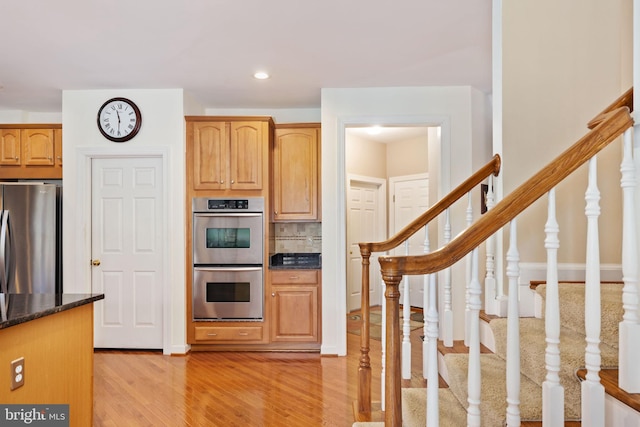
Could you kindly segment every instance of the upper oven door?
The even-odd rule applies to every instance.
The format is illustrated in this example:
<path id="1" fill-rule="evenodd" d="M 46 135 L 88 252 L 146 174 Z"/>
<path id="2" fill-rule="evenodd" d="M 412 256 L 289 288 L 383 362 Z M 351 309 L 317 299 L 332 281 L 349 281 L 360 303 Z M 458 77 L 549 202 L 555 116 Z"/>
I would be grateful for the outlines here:
<path id="1" fill-rule="evenodd" d="M 193 263 L 197 265 L 215 265 L 244 264 L 263 265 L 263 213 L 194 213 L 193 230 Z"/>

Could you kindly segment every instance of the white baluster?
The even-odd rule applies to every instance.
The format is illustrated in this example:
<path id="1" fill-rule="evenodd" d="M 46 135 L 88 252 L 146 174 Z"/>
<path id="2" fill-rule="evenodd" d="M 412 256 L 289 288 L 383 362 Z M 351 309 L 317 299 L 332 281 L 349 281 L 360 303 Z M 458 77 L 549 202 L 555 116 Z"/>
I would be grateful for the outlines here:
<path id="1" fill-rule="evenodd" d="M 424 319 L 423 333 L 424 337 L 422 346 L 423 378 L 428 379 L 429 353 L 429 343 L 430 337 L 428 329 L 429 327 L 426 314 L 426 311 L 429 306 L 430 300 L 429 291 L 428 293 L 430 280 L 432 274 L 423 275 L 423 314 L 424 312 L 423 321 Z M 423 252 L 427 255 L 430 251 L 430 245 L 428 223 L 425 226 L 425 238 L 423 246 Z M 436 343 L 437 341 L 437 334 L 436 336 Z"/>
<path id="2" fill-rule="evenodd" d="M 403 323 L 402 327 L 403 335 L 402 339 L 401 366 L 402 379 L 411 379 L 411 349 L 410 334 L 411 330 L 410 325 L 410 316 L 411 312 L 410 299 L 410 290 L 409 275 L 404 275 L 403 280 L 403 289 L 402 293 L 403 305 Z M 409 239 L 405 243 L 405 255 L 410 255 L 409 244 Z"/>
<path id="3" fill-rule="evenodd" d="M 507 408 L 506 412 L 507 424 L 510 427 L 520 425 L 520 411 L 519 407 L 520 383 L 520 351 L 518 282 L 519 274 L 519 253 L 517 247 L 517 224 L 514 218 L 510 224 L 510 242 L 506 257 L 507 261 L 506 273 L 509 285 L 507 324 L 506 372 Z"/>
<path id="4" fill-rule="evenodd" d="M 453 347 L 453 322 L 452 299 L 451 267 L 447 267 L 443 272 L 444 291 L 443 292 L 444 307 L 443 320 L 443 342 L 445 347 Z M 445 218 L 444 233 L 443 237 L 445 245 L 449 243 L 451 239 L 451 232 L 450 213 L 448 207 L 445 211 Z"/>
<path id="5" fill-rule="evenodd" d="M 632 153 L 632 130 L 628 129 L 624 135 L 624 153 L 621 165 L 621 186 L 623 193 L 623 220 L 622 243 L 622 268 L 624 285 L 622 298 L 624 311 L 623 319 L 619 326 L 619 386 L 624 390 L 630 393 L 640 393 L 640 365 L 636 362 L 640 357 L 640 342 L 637 338 L 640 334 L 640 330 L 638 310 L 639 301 L 638 292 L 638 248 L 636 224 L 636 213 L 634 201 L 634 194 L 636 186 L 636 173 Z"/>
<path id="6" fill-rule="evenodd" d="M 599 251 L 598 218 L 600 214 L 600 209 L 599 205 L 600 195 L 597 185 L 597 158 L 593 157 L 589 162 L 588 185 L 585 197 L 586 203 L 585 212 L 587 219 L 586 277 L 585 288 L 585 319 L 586 339 L 585 364 L 587 371 L 586 380 L 581 383 L 582 399 L 582 427 L 604 427 L 604 388 L 600 382 L 599 374 L 601 362 L 601 356 L 599 347 L 601 323 L 600 294 L 600 266 Z"/>
<path id="7" fill-rule="evenodd" d="M 470 283 L 473 272 L 472 273 L 473 265 L 472 256 L 470 253 L 467 257 L 466 274 L 465 311 L 465 335 L 464 342 L 466 346 L 469 346 L 470 309 Z M 466 212 L 466 222 L 467 228 L 472 224 L 473 216 L 473 211 L 470 191 L 467 195 L 468 200 Z"/>
<path id="8" fill-rule="evenodd" d="M 438 352 L 437 348 L 438 330 L 438 314 L 436 302 L 436 278 L 435 274 L 430 274 L 428 287 L 429 301 L 428 307 L 425 318 L 425 322 L 427 326 L 425 341 L 428 339 L 429 346 L 427 350 L 428 358 L 427 369 L 428 367 L 427 380 L 427 426 L 439 426 L 439 395 L 438 391 L 439 387 L 438 360 L 437 362 Z"/>
<path id="9" fill-rule="evenodd" d="M 495 315 L 499 314 L 499 310 L 496 307 L 496 299 L 498 296 L 496 287 L 495 268 L 495 236 L 493 235 L 487 239 L 485 247 L 486 249 L 486 262 L 485 285 L 485 311 L 489 314 Z M 495 198 L 493 190 L 493 176 L 490 176 L 485 202 L 488 211 L 492 209 L 495 205 Z"/>
<path id="10" fill-rule="evenodd" d="M 546 351 L 545 358 L 547 372 L 542 391 L 543 401 L 543 425 L 551 427 L 562 427 L 564 423 L 564 390 L 560 382 L 559 373 L 561 364 L 560 351 L 560 323 L 558 281 L 558 267 L 557 256 L 559 245 L 558 233 L 559 227 L 556 218 L 556 206 L 555 189 L 551 189 L 548 196 L 548 216 L 545 228 L 546 237 L 545 242 L 545 247 L 547 251 L 547 266 L 545 312 Z"/>
<path id="11" fill-rule="evenodd" d="M 481 308 L 481 300 L 482 288 L 478 278 L 478 248 L 474 248 L 471 253 L 471 278 L 469 286 L 469 306 L 470 310 L 469 323 L 469 342 L 468 393 L 467 426 L 472 427 L 479 427 L 481 423 L 480 409 L 481 387 L 480 345 L 479 318 L 479 312 Z"/>

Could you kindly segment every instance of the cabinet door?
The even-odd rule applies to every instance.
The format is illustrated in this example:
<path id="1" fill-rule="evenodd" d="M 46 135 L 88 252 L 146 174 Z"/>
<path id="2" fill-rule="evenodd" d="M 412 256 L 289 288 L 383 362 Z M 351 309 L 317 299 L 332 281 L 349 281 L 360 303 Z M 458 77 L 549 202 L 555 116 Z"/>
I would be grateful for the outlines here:
<path id="1" fill-rule="evenodd" d="M 26 166 L 54 166 L 54 129 L 24 129 L 21 131 L 22 163 Z"/>
<path id="2" fill-rule="evenodd" d="M 193 143 L 194 165 L 193 169 L 194 177 L 194 189 L 223 189 L 227 187 L 228 141 L 227 128 L 227 124 L 223 122 L 198 122 L 192 124 L 193 128 Z"/>
<path id="3" fill-rule="evenodd" d="M 276 342 L 297 342 L 314 343 L 319 342 L 319 292 L 320 274 L 319 270 L 272 270 L 271 275 L 271 288 L 273 317 L 271 328 L 271 341 Z"/>
<path id="4" fill-rule="evenodd" d="M 315 128 L 308 129 L 276 129 L 273 154 L 274 158 L 274 191 L 273 195 L 274 211 L 274 221 L 310 220 L 315 221 L 319 220 L 318 193 L 318 136 L 319 130 Z"/>
<path id="5" fill-rule="evenodd" d="M 263 122 L 231 122 L 230 150 L 230 188 L 240 190 L 262 190 L 263 154 L 264 148 L 267 140 L 263 134 Z"/>
<path id="6" fill-rule="evenodd" d="M 276 342 L 318 342 L 318 285 L 273 285 L 271 289 L 274 318 L 271 330 L 271 341 Z"/>
<path id="7" fill-rule="evenodd" d="M 60 170 L 60 178 L 62 178 L 62 129 L 54 129 L 54 155 L 55 167 Z"/>
<path id="8" fill-rule="evenodd" d="M 21 165 L 20 157 L 21 153 L 20 148 L 20 129 L 2 129 L 0 132 L 0 165 Z"/>

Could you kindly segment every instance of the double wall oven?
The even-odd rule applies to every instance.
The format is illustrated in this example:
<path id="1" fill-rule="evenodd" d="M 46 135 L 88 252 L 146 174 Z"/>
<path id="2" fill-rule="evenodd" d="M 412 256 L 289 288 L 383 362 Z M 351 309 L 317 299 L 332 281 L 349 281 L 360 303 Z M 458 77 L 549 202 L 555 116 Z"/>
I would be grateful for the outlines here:
<path id="1" fill-rule="evenodd" d="M 264 199 L 260 197 L 251 198 L 194 198 L 192 202 L 193 220 L 193 273 L 192 306 L 193 320 L 198 321 L 238 320 L 251 321 L 263 321 L 264 243 Z"/>

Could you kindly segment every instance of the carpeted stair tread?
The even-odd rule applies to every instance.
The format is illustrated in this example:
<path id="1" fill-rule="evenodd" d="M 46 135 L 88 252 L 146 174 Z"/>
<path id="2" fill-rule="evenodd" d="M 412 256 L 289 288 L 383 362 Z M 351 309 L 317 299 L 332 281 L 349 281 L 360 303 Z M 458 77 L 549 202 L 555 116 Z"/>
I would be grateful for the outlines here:
<path id="1" fill-rule="evenodd" d="M 500 357 L 494 354 L 481 354 L 481 402 L 480 406 L 482 426 L 492 427 L 504 425 L 506 417 L 506 362 Z M 449 388 L 459 401 L 466 409 L 468 405 L 467 401 L 468 393 L 467 385 L 468 371 L 468 354 L 452 354 L 443 356 L 449 373 Z M 526 376 L 521 375 L 520 380 L 521 398 L 520 409 L 521 419 L 541 419 L 541 409 L 539 405 L 542 395 L 541 387 Z"/>
<path id="2" fill-rule="evenodd" d="M 426 426 L 426 388 L 402 388 L 402 418 L 404 427 L 422 427 Z M 439 423 L 440 427 L 457 427 L 466 425 L 466 411 L 450 390 L 447 388 L 439 388 Z M 385 422 L 355 422 L 352 427 L 383 427 Z"/>
<path id="3" fill-rule="evenodd" d="M 586 343 L 584 335 L 579 334 L 568 328 L 560 327 L 560 348 L 561 368 L 559 373 L 560 381 L 565 391 L 565 418 L 570 419 L 576 419 L 580 417 L 581 406 L 580 401 L 580 384 L 575 375 L 575 370 L 585 365 L 584 358 Z M 539 385 L 543 383 L 546 377 L 545 354 L 546 348 L 544 319 L 532 318 L 520 318 L 520 341 L 528 344 L 521 347 L 520 363 L 522 372 L 530 379 Z M 490 321 L 490 326 L 494 335 L 496 344 L 495 349 L 495 354 L 504 359 L 506 358 L 507 318 L 502 318 Z M 601 352 L 602 366 L 617 366 L 618 353 L 616 349 L 602 342 L 599 347 Z"/>
<path id="4" fill-rule="evenodd" d="M 600 295 L 601 303 L 601 311 L 603 315 L 601 319 L 601 341 L 617 349 L 619 337 L 618 332 L 618 326 L 622 319 L 623 314 L 622 297 L 623 283 L 602 283 Z M 584 283 L 561 283 L 558 284 L 558 293 L 561 304 L 560 317 L 560 322 L 562 326 L 570 329 L 580 334 L 584 335 L 585 331 L 584 312 L 585 296 L 585 287 Z M 544 318 L 544 304 L 546 296 L 547 284 L 542 284 L 536 287 L 535 292 L 542 297 L 542 314 Z"/>

